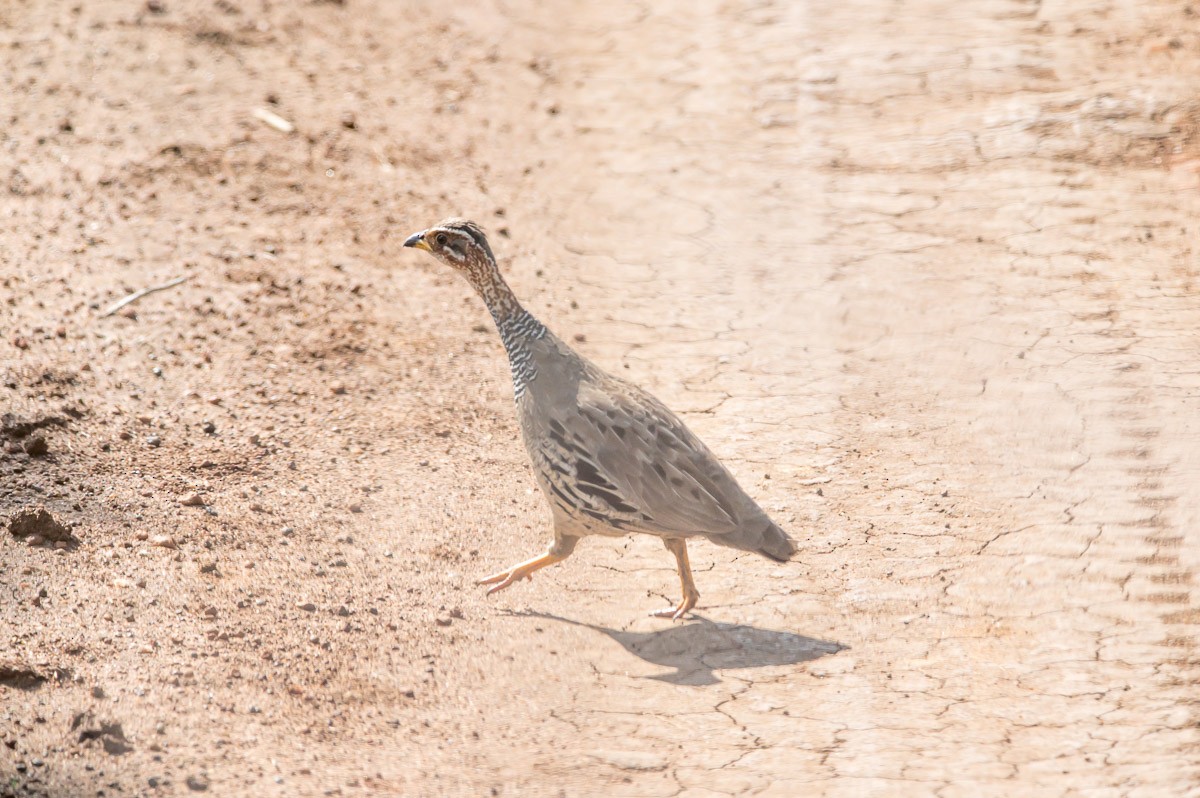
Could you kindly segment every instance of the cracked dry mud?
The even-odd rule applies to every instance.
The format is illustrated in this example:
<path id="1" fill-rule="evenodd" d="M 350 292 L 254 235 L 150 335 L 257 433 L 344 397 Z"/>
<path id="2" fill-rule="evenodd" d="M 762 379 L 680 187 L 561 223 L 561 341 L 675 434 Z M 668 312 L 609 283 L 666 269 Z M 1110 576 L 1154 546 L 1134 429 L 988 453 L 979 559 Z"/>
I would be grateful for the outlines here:
<path id="1" fill-rule="evenodd" d="M 64 551 L 1 536 L 0 795 L 490 795 L 1159 796 L 1196 794 L 1200 431 L 1196 232 L 1200 170 L 1197 9 L 1181 3 L 539 3 L 168 3 L 22 3 L 0 10 L 0 66 L 11 96 L 3 138 L 3 396 L 14 424 L 55 416 L 39 458 L 12 446 L 0 456 L 0 513 L 43 505 L 78 541 Z M 702 545 L 693 549 L 702 610 L 685 624 L 644 617 L 675 596 L 671 561 L 655 540 L 588 540 L 568 562 L 489 600 L 471 579 L 541 550 L 549 528 L 512 419 L 506 367 L 482 306 L 452 274 L 401 249 L 403 236 L 453 212 L 483 221 L 519 295 L 564 338 L 675 406 L 800 542 L 800 557 L 786 567 Z M 97 313 L 124 294 L 188 274 L 192 279 L 103 320 Z M 252 115 L 262 106 L 297 125 L 287 136 Z"/>

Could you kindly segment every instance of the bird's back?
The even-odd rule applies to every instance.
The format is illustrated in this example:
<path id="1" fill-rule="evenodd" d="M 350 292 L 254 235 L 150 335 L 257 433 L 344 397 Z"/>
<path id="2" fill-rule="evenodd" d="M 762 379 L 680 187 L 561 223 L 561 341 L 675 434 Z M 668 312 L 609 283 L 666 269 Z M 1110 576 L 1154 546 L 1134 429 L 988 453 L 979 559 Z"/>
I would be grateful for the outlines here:
<path id="1" fill-rule="evenodd" d="M 719 544 L 786 561 L 794 551 L 793 543 L 747 494 L 715 456 L 665 405 L 643 390 L 596 367 L 548 331 L 528 344 L 532 374 L 517 402 L 522 431 L 541 485 L 559 517 L 578 526 L 581 533 L 615 534 L 632 531 L 667 537 L 704 536 Z"/>

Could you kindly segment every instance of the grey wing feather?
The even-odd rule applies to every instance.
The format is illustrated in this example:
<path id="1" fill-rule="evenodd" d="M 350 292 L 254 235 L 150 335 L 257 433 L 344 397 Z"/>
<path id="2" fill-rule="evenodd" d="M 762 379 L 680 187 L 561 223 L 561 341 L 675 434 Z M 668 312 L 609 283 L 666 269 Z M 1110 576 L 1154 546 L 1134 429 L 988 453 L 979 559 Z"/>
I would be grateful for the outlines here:
<path id="1" fill-rule="evenodd" d="M 649 532 L 670 533 L 729 534 L 739 529 L 738 486 L 712 454 L 663 404 L 632 386 L 620 386 L 626 390 L 618 392 L 583 383 L 578 394 L 578 423 L 586 425 L 580 432 L 599 472 L 613 485 L 623 504 L 636 510 L 628 521 Z"/>

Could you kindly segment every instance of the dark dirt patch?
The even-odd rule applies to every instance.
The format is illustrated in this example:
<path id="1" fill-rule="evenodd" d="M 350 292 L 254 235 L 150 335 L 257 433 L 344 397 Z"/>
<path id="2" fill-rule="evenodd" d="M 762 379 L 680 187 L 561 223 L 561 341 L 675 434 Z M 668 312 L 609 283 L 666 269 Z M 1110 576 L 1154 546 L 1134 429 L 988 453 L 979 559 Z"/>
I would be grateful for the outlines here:
<path id="1" fill-rule="evenodd" d="M 60 522 L 48 511 L 43 507 L 21 509 L 10 516 L 7 523 L 9 531 L 15 538 L 24 539 L 36 535 L 47 541 L 55 542 L 62 541 L 70 543 L 77 543 L 69 528 Z"/>
<path id="2" fill-rule="evenodd" d="M 47 675 L 31 665 L 17 661 L 0 661 L 0 685 L 22 690 L 30 690 L 38 687 L 48 679 Z"/>

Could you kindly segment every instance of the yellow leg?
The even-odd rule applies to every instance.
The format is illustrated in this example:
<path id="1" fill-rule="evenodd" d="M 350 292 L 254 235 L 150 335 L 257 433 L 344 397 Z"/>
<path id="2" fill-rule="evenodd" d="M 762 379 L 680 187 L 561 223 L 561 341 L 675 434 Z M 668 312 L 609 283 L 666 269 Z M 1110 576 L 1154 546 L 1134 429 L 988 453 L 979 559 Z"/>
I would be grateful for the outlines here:
<path id="1" fill-rule="evenodd" d="M 543 555 L 518 564 L 508 569 L 481 579 L 476 583 L 481 585 L 495 584 L 488 592 L 488 595 L 504 589 L 517 581 L 528 578 L 533 572 L 566 559 L 566 555 L 560 555 L 548 552 Z"/>
<path id="2" fill-rule="evenodd" d="M 675 556 L 681 584 L 682 598 L 678 605 L 672 608 L 656 611 L 650 614 L 657 617 L 665 617 L 669 616 L 674 620 L 679 620 L 696 605 L 700 595 L 693 580 L 685 540 L 664 538 L 664 545 Z"/>

